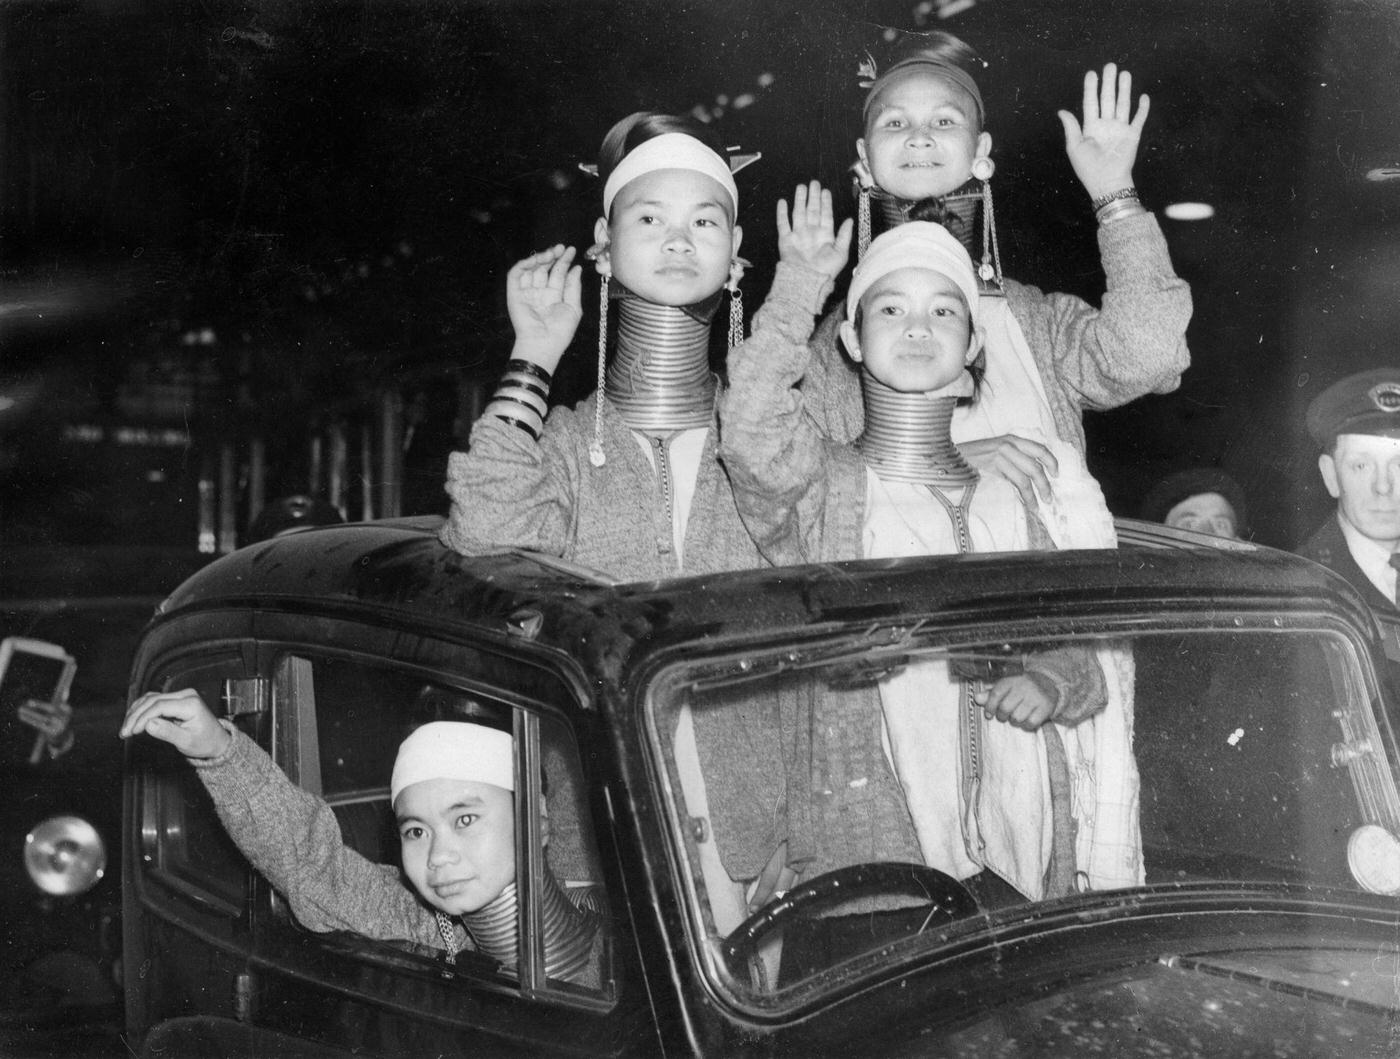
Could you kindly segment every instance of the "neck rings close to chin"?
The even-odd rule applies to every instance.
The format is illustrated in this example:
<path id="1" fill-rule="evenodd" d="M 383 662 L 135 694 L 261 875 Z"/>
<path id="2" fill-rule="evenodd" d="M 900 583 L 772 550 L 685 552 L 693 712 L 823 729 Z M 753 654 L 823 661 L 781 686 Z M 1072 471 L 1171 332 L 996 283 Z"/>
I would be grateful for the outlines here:
<path id="1" fill-rule="evenodd" d="M 631 295 L 618 299 L 617 342 L 606 372 L 605 393 L 630 428 L 647 433 L 666 433 L 677 430 L 709 426 L 712 420 L 716 388 L 715 378 L 709 367 L 710 313 L 698 315 L 686 308 L 659 305 Z"/>
<path id="2" fill-rule="evenodd" d="M 862 382 L 865 410 L 865 429 L 854 445 L 865 462 L 884 480 L 950 487 L 962 486 L 977 480 L 978 474 L 962 457 L 951 439 L 950 424 L 958 400 L 957 396 L 899 392 L 878 381 L 867 371 L 862 371 Z"/>
<path id="3" fill-rule="evenodd" d="M 598 924 L 596 917 L 575 907 L 562 890 L 550 871 L 544 871 L 541 892 L 543 944 L 547 977 L 568 979 L 575 978 L 588 964 Z M 517 965 L 519 907 L 516 883 L 512 882 L 495 898 L 480 910 L 460 916 L 461 921 L 479 951 L 512 968 Z"/>

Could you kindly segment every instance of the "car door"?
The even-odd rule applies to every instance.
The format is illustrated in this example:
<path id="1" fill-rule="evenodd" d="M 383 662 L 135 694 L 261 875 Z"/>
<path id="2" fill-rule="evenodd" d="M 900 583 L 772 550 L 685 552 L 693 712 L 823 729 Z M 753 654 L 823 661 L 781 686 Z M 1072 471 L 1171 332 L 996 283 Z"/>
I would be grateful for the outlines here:
<path id="1" fill-rule="evenodd" d="M 513 733 L 516 750 L 517 952 L 504 962 L 467 950 L 449 961 L 429 928 L 414 939 L 375 939 L 362 932 L 303 922 L 296 908 L 254 871 L 247 874 L 246 950 L 234 945 L 233 961 L 246 960 L 224 987 L 240 999 L 234 1015 L 270 1031 L 369 1054 L 618 1054 L 637 1047 L 654 1052 L 649 1006 L 637 980 L 615 869 L 600 854 L 598 817 L 606 802 L 596 795 L 597 770 L 585 771 L 579 745 L 578 689 L 540 661 L 520 661 L 498 647 L 469 645 L 358 622 L 283 617 L 264 623 L 256 644 L 245 644 L 255 663 L 218 689 L 220 712 L 267 750 L 289 778 L 330 805 L 345 845 L 383 869 L 383 886 L 407 887 L 398 869 L 398 834 L 388 802 L 388 781 L 398 743 L 416 724 L 435 719 L 466 719 L 462 711 L 481 713 Z M 586 945 L 575 939 L 567 973 L 551 974 L 544 956 L 554 922 L 548 898 L 555 883 L 571 904 L 590 909 L 597 926 Z M 162 682 L 176 687 L 187 671 L 175 666 Z"/>
<path id="2" fill-rule="evenodd" d="M 126 788 L 123 933 L 128 1025 L 136 1031 L 191 1012 L 227 1019 L 245 1018 L 248 1008 L 248 966 L 252 945 L 252 869 L 222 828 L 214 806 L 191 766 L 170 746 L 147 738 L 129 743 Z M 140 690 L 192 688 L 227 715 L 229 689 L 240 687 L 252 672 L 252 654 L 239 642 L 218 641 L 185 648 L 160 663 Z M 234 711 L 234 724 L 256 741 L 265 742 L 269 728 L 267 716 Z"/>

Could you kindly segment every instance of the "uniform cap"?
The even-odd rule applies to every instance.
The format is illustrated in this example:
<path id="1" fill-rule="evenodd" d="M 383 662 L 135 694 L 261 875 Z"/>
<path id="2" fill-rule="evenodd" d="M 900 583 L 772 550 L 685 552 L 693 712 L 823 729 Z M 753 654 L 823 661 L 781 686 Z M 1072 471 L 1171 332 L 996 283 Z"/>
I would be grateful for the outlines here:
<path id="1" fill-rule="evenodd" d="M 1343 434 L 1366 434 L 1400 438 L 1400 368 L 1380 368 L 1348 376 L 1332 384 L 1311 402 L 1306 413 L 1307 430 L 1321 449 L 1329 449 L 1337 436 Z"/>

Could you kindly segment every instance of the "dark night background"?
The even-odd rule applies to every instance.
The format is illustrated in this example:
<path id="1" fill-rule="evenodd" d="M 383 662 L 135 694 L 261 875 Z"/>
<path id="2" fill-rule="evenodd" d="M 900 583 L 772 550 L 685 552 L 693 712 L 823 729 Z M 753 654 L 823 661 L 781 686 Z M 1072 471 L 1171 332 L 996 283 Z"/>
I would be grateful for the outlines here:
<path id="1" fill-rule="evenodd" d="M 1387 0 L 368 0 L 0 0 L 0 634 L 50 638 L 77 654 L 78 752 L 99 765 L 76 783 L 111 817 L 118 809 L 116 732 L 134 643 L 157 602 L 200 563 L 243 542 L 262 502 L 307 490 L 330 496 L 351 519 L 444 511 L 444 464 L 494 385 L 511 343 L 501 283 L 513 261 L 557 240 L 589 246 L 600 188 L 579 172 L 612 122 L 636 109 L 697 113 L 714 122 L 725 142 L 765 155 L 739 175 L 749 315 L 760 305 L 775 264 L 774 202 L 813 176 L 836 189 L 845 215 L 862 92 L 855 72 L 865 50 L 884 56 L 886 29 L 948 28 L 979 48 L 997 171 L 993 186 L 1004 267 L 1013 278 L 1098 301 L 1103 289 L 1093 214 L 1065 156 L 1057 108 L 1079 111 L 1084 71 L 1118 61 L 1153 102 L 1135 177 L 1146 205 L 1207 202 L 1212 220 L 1163 222 L 1178 270 L 1193 286 L 1192 365 L 1179 391 L 1086 418 L 1090 463 L 1117 514 L 1131 515 L 1156 479 L 1186 466 L 1221 466 L 1245 487 L 1254 539 L 1289 548 L 1307 536 L 1330 509 L 1302 423 L 1307 402 L 1338 376 L 1395 361 L 1400 322 L 1400 5 Z M 0 1053 L 39 1056 L 122 1056 L 120 995 L 107 979 L 69 992 L 98 1009 L 93 1029 L 61 1005 L 30 1051 L 12 1051 L 10 1032 L 32 1023 L 27 996 L 6 986 L 0 1009 Z M 43 905 L 17 876 L 2 887 L 18 910 L 0 916 L 0 981 L 35 928 L 96 931 L 109 956 L 120 944 L 114 914 Z M 585 320 L 555 382 L 559 399 L 582 398 L 594 379 L 596 276 L 585 276 Z M 7 800 L 16 821 L 31 809 L 25 793 Z M 92 892 L 92 907 L 121 895 L 113 884 Z"/>
<path id="2" fill-rule="evenodd" d="M 1118 60 L 1154 102 L 1136 175 L 1146 204 L 1205 201 L 1217 211 L 1207 222 L 1164 222 L 1178 269 L 1194 287 L 1193 364 L 1180 391 L 1088 419 L 1091 464 L 1118 514 L 1131 514 L 1153 480 L 1182 466 L 1220 465 L 1245 485 L 1256 540 L 1288 547 L 1306 535 L 1329 508 L 1301 422 L 1306 402 L 1336 376 L 1395 360 L 1398 182 L 1367 180 L 1367 173 L 1400 160 L 1394 85 L 1400 69 L 1400 10 L 1387 3 L 1250 0 L 986 0 L 973 4 L 886 2 L 503 0 L 499 2 L 66 2 L 0 3 L 0 530 L 7 544 L 196 544 L 201 493 L 224 491 L 241 533 L 258 499 L 309 488 L 311 440 L 339 423 L 351 440 L 344 502 L 352 515 L 442 511 L 442 465 L 510 348 L 500 283 L 512 261 L 554 240 L 587 246 L 599 189 L 578 171 L 612 121 L 635 109 L 704 110 L 728 142 L 765 153 L 740 179 L 750 314 L 764 294 L 774 261 L 773 202 L 810 176 L 846 191 L 861 96 L 854 70 L 864 48 L 882 54 L 881 27 L 952 29 L 983 52 L 1003 263 L 1013 277 L 1097 300 L 1102 288 L 1092 214 L 1065 157 L 1056 108 L 1078 109 L 1084 70 Z M 577 400 L 592 380 L 593 321 L 587 316 L 555 392 Z M 403 455 L 402 482 L 392 501 L 370 489 L 371 448 L 388 436 Z M 385 396 L 396 403 L 399 434 L 374 434 Z M 248 460 L 254 438 L 266 454 L 266 482 L 252 483 Z"/>

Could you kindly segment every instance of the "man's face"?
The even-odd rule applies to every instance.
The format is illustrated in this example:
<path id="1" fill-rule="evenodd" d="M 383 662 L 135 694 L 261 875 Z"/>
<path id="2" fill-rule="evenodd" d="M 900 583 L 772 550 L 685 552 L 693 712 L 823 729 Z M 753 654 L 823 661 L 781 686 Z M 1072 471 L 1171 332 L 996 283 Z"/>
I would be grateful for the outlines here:
<path id="1" fill-rule="evenodd" d="M 1329 493 L 1338 500 L 1339 516 L 1365 536 L 1394 550 L 1400 549 L 1400 439 L 1369 435 L 1339 435 L 1333 454 L 1320 455 L 1319 466 Z"/>
<path id="2" fill-rule="evenodd" d="M 1207 492 L 1189 497 L 1172 507 L 1163 522 L 1170 527 L 1183 528 L 1227 538 L 1238 538 L 1237 516 L 1233 508 L 1222 495 L 1214 492 Z"/>

